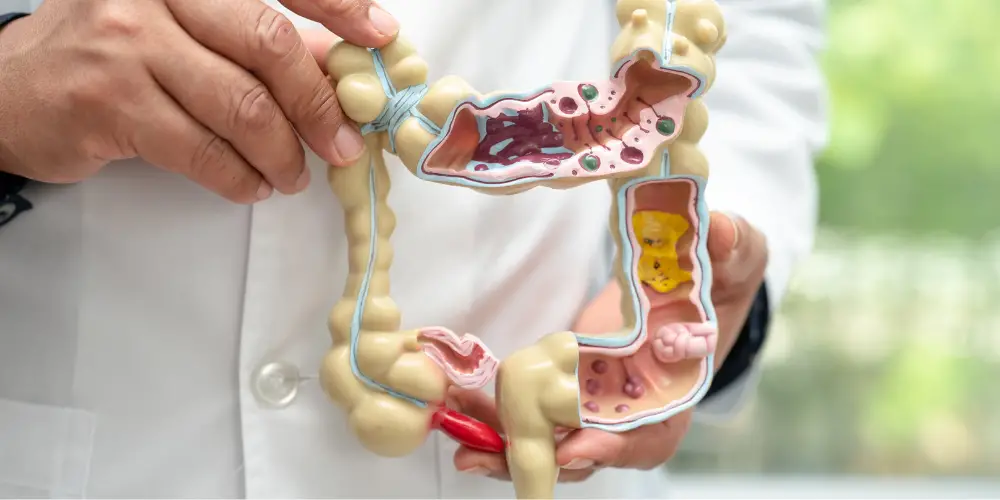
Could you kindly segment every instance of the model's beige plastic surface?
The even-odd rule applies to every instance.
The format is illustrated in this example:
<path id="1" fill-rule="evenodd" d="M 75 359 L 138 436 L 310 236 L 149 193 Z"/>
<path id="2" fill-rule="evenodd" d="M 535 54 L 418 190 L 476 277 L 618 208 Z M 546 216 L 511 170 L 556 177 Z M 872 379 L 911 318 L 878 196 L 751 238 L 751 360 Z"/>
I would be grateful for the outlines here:
<path id="1" fill-rule="evenodd" d="M 329 169 L 329 184 L 344 209 L 349 247 L 350 274 L 341 300 L 334 306 L 329 321 L 333 346 L 324 359 L 320 381 L 330 397 L 349 412 L 350 427 L 367 449 L 382 456 L 404 456 L 421 446 L 430 431 L 434 405 L 422 407 L 364 383 L 355 376 L 351 363 L 351 324 L 363 279 L 373 254 L 374 262 L 356 350 L 357 367 L 371 379 L 410 397 L 429 402 L 443 402 L 453 379 L 426 352 L 427 338 L 417 329 L 400 331 L 401 312 L 390 296 L 389 270 L 392 259 L 390 239 L 396 221 L 388 204 L 389 179 L 381 152 L 389 146 L 387 132 L 366 135 L 366 153 L 350 167 Z M 559 471 L 555 461 L 555 427 L 581 428 L 581 379 L 577 370 L 600 361 L 600 355 L 582 353 L 573 332 L 553 333 L 508 357 L 500 365 L 496 380 L 498 411 L 508 443 L 507 458 L 518 498 L 552 498 Z M 715 73 L 714 53 L 723 46 L 726 36 L 722 16 L 714 0 L 679 0 L 674 18 L 671 65 L 688 66 L 712 83 Z M 369 50 L 341 42 L 329 53 L 328 68 L 344 111 L 354 122 L 367 123 L 376 119 L 387 103 Z M 665 0 L 618 0 L 617 17 L 622 29 L 610 52 L 613 63 L 628 57 L 638 48 L 662 47 L 667 19 Z M 689 102 L 680 134 L 666 146 L 670 155 L 671 174 L 708 175 L 708 164 L 697 145 L 707 128 L 708 112 L 700 98 Z M 417 108 L 426 117 L 441 127 L 460 101 L 478 93 L 458 77 L 446 77 L 432 84 Z M 400 37 L 381 51 L 390 79 L 398 89 L 426 82 L 427 68 L 410 43 Z M 395 136 L 396 152 L 404 165 L 415 173 L 421 156 L 434 137 L 412 118 L 403 122 Z M 680 363 L 674 373 L 673 389 L 664 397 L 678 397 L 692 388 L 700 368 L 697 363 Z M 625 177 L 610 177 L 611 190 L 618 192 L 631 178 L 650 174 L 655 165 Z M 634 328 L 637 313 L 626 299 L 621 306 L 627 330 Z M 372 209 L 377 212 L 376 249 L 369 248 Z M 593 179 L 561 179 L 549 187 L 566 188 Z M 618 208 L 613 204 L 610 222 L 613 232 L 618 225 Z M 368 189 L 373 168 L 376 192 L 373 206 Z M 620 265 L 617 277 L 624 289 L 629 285 Z M 617 239 L 619 260 L 622 256 L 622 243 Z M 512 194 L 527 186 L 505 189 Z"/>

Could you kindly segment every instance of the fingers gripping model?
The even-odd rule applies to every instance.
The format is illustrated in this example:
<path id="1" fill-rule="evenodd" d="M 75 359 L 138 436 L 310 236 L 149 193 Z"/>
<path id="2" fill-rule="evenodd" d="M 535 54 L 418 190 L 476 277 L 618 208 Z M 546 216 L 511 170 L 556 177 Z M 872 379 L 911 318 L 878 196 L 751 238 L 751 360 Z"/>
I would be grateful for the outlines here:
<path id="1" fill-rule="evenodd" d="M 349 274 L 343 295 L 328 319 L 334 344 L 324 360 L 321 381 L 330 397 L 349 411 L 351 428 L 367 449 L 382 456 L 404 456 L 419 447 L 434 428 L 471 447 L 506 453 L 518 498 L 551 498 L 558 473 L 555 457 L 555 429 L 592 427 L 616 433 L 663 421 L 697 403 L 709 387 L 717 330 L 710 294 L 711 273 L 706 246 L 708 215 L 703 195 L 709 167 L 696 145 L 707 128 L 708 113 L 700 98 L 715 78 L 714 54 L 725 44 L 725 27 L 718 6 L 711 0 L 618 0 L 616 13 L 622 29 L 611 50 L 614 70 L 606 82 L 557 83 L 530 93 L 481 95 L 456 76 L 426 85 L 427 65 L 401 37 L 379 51 L 340 43 L 329 52 L 327 66 L 346 114 L 362 126 L 367 152 L 353 166 L 329 168 L 330 186 L 343 207 L 349 243 Z M 507 196 L 538 186 L 561 189 L 607 179 L 614 194 L 609 227 L 617 244 L 617 276 L 623 291 L 624 330 L 595 335 L 559 331 L 499 362 L 479 339 L 436 327 L 399 331 L 401 313 L 389 295 L 390 239 L 396 220 L 387 202 L 390 185 L 382 149 L 396 155 L 418 178 Z M 477 390 L 495 377 L 499 416 L 506 436 L 443 405 L 449 385 Z"/>

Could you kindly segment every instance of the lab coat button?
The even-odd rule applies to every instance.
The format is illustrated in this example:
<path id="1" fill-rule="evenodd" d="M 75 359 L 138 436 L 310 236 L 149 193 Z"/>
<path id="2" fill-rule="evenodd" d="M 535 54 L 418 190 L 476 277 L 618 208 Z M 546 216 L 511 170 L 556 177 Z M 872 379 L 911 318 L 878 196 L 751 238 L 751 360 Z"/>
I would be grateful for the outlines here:
<path id="1" fill-rule="evenodd" d="M 299 383 L 301 379 L 299 370 L 296 366 L 285 362 L 273 362 L 262 365 L 253 375 L 251 382 L 251 388 L 255 397 L 261 404 L 273 408 L 284 408 L 291 404 L 298 394 Z"/>

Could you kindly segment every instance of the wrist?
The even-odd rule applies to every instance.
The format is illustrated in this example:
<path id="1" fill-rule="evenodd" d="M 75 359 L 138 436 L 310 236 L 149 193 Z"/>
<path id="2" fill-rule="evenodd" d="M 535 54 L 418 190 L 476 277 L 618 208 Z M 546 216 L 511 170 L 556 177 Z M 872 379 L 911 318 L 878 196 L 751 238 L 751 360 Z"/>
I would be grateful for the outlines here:
<path id="1" fill-rule="evenodd" d="M 25 178 L 5 172 L 5 165 L 12 162 L 8 161 L 9 156 L 3 141 L 4 137 L 0 134 L 0 227 L 14 219 L 18 214 L 32 208 L 32 204 L 19 193 L 27 182 Z M 10 40 L 18 38 L 16 31 L 22 29 L 28 13 L 6 13 L 0 15 L 0 67 L 7 66 L 4 55 L 11 51 L 11 45 Z M 5 72 L 0 71 L 0 76 Z M 6 93 L 0 92 L 0 96 Z M 0 101 L 0 107 L 4 104 Z"/>
<path id="2" fill-rule="evenodd" d="M 30 14 L 22 12 L 12 12 L 8 13 L 0 13 L 0 67 L 9 67 L 8 57 L 11 53 L 14 45 L 11 41 L 18 38 L 17 32 L 23 29 L 25 20 Z M 11 175 L 7 167 L 11 164 L 10 155 L 5 146 L 4 141 L 5 137 L 0 133 L 0 199 L 14 189 L 10 187 L 16 180 L 19 184 L 19 179 Z M 0 96 L 12 94 L 11 89 L 6 87 L 3 81 L 4 74 L 14 72 L 0 71 Z M 0 100 L 0 111 L 3 111 L 4 103 Z"/>
<path id="3" fill-rule="evenodd" d="M 767 284 L 763 283 L 759 288 L 742 327 L 735 340 L 734 344 L 726 354 L 715 374 L 709 390 L 703 400 L 711 400 L 752 370 L 765 343 L 770 326 L 771 318 L 771 307 L 769 303 Z"/>

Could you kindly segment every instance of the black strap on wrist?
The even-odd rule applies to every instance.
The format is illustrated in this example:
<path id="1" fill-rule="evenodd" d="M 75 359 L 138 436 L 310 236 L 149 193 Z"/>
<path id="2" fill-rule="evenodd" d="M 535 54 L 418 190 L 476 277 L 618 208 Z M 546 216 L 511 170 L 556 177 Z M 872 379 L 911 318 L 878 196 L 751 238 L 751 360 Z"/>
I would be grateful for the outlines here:
<path id="1" fill-rule="evenodd" d="M 5 225 L 21 213 L 32 208 L 32 204 L 19 193 L 29 181 L 25 178 L 6 173 L 0 171 L 0 227 Z M 0 30 L 3 30 L 7 25 L 16 20 L 30 15 L 27 13 L 15 12 L 11 13 L 0 14 Z"/>
<path id="2" fill-rule="evenodd" d="M 762 284 L 758 291 L 741 331 L 733 347 L 714 377 L 711 385 L 703 400 L 707 400 L 722 392 L 741 377 L 750 371 L 763 347 L 769 328 L 771 316 L 770 306 L 768 301 L 766 284 Z"/>
<path id="3" fill-rule="evenodd" d="M 28 13 L 16 12 L 0 14 L 0 31 L 8 24 L 18 19 L 25 17 L 29 15 Z"/>

